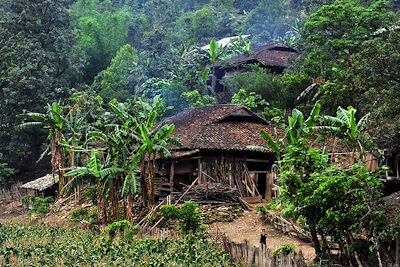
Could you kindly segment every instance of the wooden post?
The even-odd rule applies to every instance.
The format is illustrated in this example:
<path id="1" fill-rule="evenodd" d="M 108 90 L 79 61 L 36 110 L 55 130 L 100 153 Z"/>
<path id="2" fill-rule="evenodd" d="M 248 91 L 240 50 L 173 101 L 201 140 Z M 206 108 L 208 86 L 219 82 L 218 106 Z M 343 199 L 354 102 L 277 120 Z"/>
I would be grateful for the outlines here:
<path id="1" fill-rule="evenodd" d="M 273 181 L 274 177 L 272 172 L 268 172 L 266 175 L 266 185 L 265 198 L 266 200 L 270 200 L 272 197 L 272 193 Z"/>
<path id="2" fill-rule="evenodd" d="M 171 197 L 172 197 L 174 182 L 174 177 L 175 165 L 175 161 L 172 161 L 170 169 L 170 177 L 169 181 L 170 185 L 170 191 Z"/>
<path id="3" fill-rule="evenodd" d="M 396 242 L 396 262 L 395 266 L 398 267 L 400 267 L 400 237 L 397 237 Z"/>
<path id="4" fill-rule="evenodd" d="M 204 183 L 203 182 L 202 175 L 203 177 L 202 170 L 202 162 L 200 157 L 198 160 L 198 183 L 200 184 Z"/>
<path id="5" fill-rule="evenodd" d="M 255 185 L 257 174 L 253 173 L 250 173 L 249 176 L 250 180 L 251 192 L 252 196 L 256 196 L 256 185 Z"/>

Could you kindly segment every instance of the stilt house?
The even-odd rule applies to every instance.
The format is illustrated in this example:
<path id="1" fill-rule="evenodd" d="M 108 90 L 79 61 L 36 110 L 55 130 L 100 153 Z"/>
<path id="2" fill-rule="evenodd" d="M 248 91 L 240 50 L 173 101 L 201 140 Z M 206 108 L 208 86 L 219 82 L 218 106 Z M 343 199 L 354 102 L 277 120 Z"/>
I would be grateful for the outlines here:
<path id="1" fill-rule="evenodd" d="M 180 190 L 183 185 L 188 185 L 197 179 L 197 183 L 216 182 L 237 188 L 241 196 L 261 196 L 265 199 L 271 198 L 273 191 L 274 175 L 272 170 L 275 158 L 265 141 L 260 136 L 261 129 L 273 133 L 275 129 L 264 120 L 242 105 L 219 105 L 193 109 L 187 109 L 174 116 L 166 119 L 164 123 L 173 124 L 177 127 L 172 135 L 179 139 L 183 146 L 173 148 L 173 158 L 159 159 L 157 176 L 158 192 L 159 196 L 168 194 L 173 190 Z"/>

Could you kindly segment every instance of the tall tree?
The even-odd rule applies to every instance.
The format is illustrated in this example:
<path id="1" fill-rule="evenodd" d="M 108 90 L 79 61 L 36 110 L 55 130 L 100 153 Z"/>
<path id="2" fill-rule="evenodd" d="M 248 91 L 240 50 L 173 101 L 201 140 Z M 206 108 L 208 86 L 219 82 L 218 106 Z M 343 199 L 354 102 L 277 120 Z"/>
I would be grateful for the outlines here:
<path id="1" fill-rule="evenodd" d="M 365 4 L 359 0 L 351 0 L 349 1 L 337 0 L 332 4 L 323 6 L 309 17 L 304 26 L 304 47 L 306 53 L 304 63 L 304 71 L 313 78 L 319 78 L 322 82 L 317 91 L 316 96 L 321 98 L 328 108 L 333 112 L 337 106 L 347 106 L 351 105 L 358 109 L 361 100 L 360 96 L 363 89 L 363 85 L 355 81 L 354 70 L 354 61 L 350 58 L 362 50 L 362 43 L 370 38 L 373 33 L 379 29 L 388 25 L 393 21 L 395 14 L 391 11 L 389 1 L 385 0 L 380 0 L 374 1 L 370 4 Z"/>
<path id="2" fill-rule="evenodd" d="M 14 164 L 18 162 L 19 167 L 23 168 L 32 166 L 39 154 L 40 147 L 43 139 L 38 131 L 15 132 L 14 127 L 18 122 L 16 115 L 21 113 L 25 109 L 35 112 L 41 111 L 45 104 L 59 97 L 69 93 L 69 89 L 78 81 L 80 74 L 81 61 L 75 48 L 73 35 L 70 29 L 70 23 L 66 1 L 60 0 L 53 1 L 47 0 L 28 1 L 24 0 L 5 0 L 0 2 L 0 119 L 0 146 L 6 159 Z"/>
<path id="3" fill-rule="evenodd" d="M 79 45 L 84 51 L 87 59 L 87 63 L 85 67 L 85 75 L 84 79 L 86 83 L 91 83 L 96 75 L 103 70 L 109 65 L 111 60 L 120 48 L 122 46 L 128 43 L 129 28 L 132 24 L 133 20 L 132 14 L 126 6 L 114 6 L 110 0 L 101 1 L 95 0 L 79 0 L 75 2 L 71 8 L 72 25 L 78 41 Z"/>
<path id="4" fill-rule="evenodd" d="M 120 101 L 124 100 L 130 96 L 135 94 L 135 88 L 140 78 L 139 69 L 137 63 L 138 59 L 137 52 L 131 45 L 127 44 L 120 48 L 115 56 L 112 60 L 110 66 L 105 70 L 99 73 L 96 77 L 95 81 L 92 85 L 92 88 L 107 102 L 114 98 Z"/>

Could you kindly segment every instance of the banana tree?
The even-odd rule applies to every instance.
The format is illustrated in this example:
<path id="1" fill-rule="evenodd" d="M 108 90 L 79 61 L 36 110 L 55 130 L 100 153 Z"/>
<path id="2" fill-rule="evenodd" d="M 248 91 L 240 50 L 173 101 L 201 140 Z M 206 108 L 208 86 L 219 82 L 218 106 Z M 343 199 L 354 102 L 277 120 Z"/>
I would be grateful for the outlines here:
<path id="1" fill-rule="evenodd" d="M 106 221 L 104 222 L 112 221 L 116 217 L 115 210 L 111 217 L 108 215 L 106 201 L 105 202 L 106 196 L 109 192 L 110 188 L 113 184 L 112 177 L 115 175 L 119 175 L 124 172 L 124 169 L 117 167 L 113 166 L 107 167 L 101 163 L 99 151 L 96 149 L 92 149 L 91 152 L 89 161 L 85 167 L 79 167 L 72 170 L 65 174 L 65 177 L 69 177 L 73 178 L 63 187 L 63 192 L 70 192 L 74 189 L 81 184 L 84 179 L 93 179 L 96 181 L 98 188 L 98 198 L 99 196 L 98 204 L 99 212 L 97 216 L 99 221 Z"/>
<path id="2" fill-rule="evenodd" d="M 314 128 L 321 133 L 341 138 L 352 153 L 354 159 L 359 159 L 364 160 L 365 148 L 368 147 L 373 149 L 371 141 L 365 133 L 367 127 L 368 119 L 370 114 L 369 113 L 365 115 L 359 120 L 357 122 L 356 114 L 357 110 L 352 107 L 348 107 L 347 110 L 341 107 L 338 107 L 336 117 L 332 116 L 323 116 L 322 121 L 323 125 Z"/>
<path id="3" fill-rule="evenodd" d="M 211 65 L 211 72 L 212 76 L 211 83 L 211 91 L 214 96 L 215 94 L 215 90 L 217 81 L 216 72 L 216 66 L 215 66 L 218 62 L 222 58 L 224 54 L 224 50 L 222 46 L 219 46 L 215 39 L 210 40 L 210 46 L 209 50 L 207 54 L 207 58 Z"/>
<path id="4" fill-rule="evenodd" d="M 297 144 L 300 140 L 312 134 L 316 123 L 320 117 L 321 104 L 318 100 L 315 104 L 308 118 L 306 120 L 303 114 L 300 110 L 296 109 L 292 110 L 292 115 L 288 117 L 288 125 L 285 129 L 285 138 L 279 139 L 276 131 L 273 136 L 265 131 L 261 131 L 261 137 L 265 140 L 267 144 L 272 150 L 279 162 L 281 158 L 281 153 L 285 148 L 285 146 Z"/>
<path id="5" fill-rule="evenodd" d="M 66 158 L 65 154 L 65 150 L 62 145 L 65 143 L 65 139 L 63 135 L 63 131 L 65 124 L 65 119 L 63 116 L 63 110 L 58 102 L 53 102 L 52 105 L 48 104 L 46 113 L 27 112 L 19 116 L 23 118 L 24 122 L 18 126 L 19 129 L 23 129 L 35 126 L 39 126 L 48 131 L 48 139 L 51 144 L 47 147 L 38 160 L 39 161 L 46 155 L 51 151 L 51 159 L 52 173 L 53 177 L 58 174 L 59 180 L 59 193 L 64 186 L 64 182 L 65 162 Z"/>
<path id="6" fill-rule="evenodd" d="M 174 144 L 179 145 L 179 142 L 171 136 L 171 135 L 175 128 L 175 125 L 167 124 L 156 126 L 156 120 L 159 114 L 159 111 L 163 105 L 162 101 L 159 97 L 155 97 L 151 106 L 147 106 L 147 104 L 143 103 L 143 112 L 145 119 L 139 123 L 136 133 L 140 144 L 134 152 L 134 165 L 141 165 L 142 175 L 142 193 L 145 201 L 149 206 L 155 203 L 155 165 L 156 157 L 167 157 L 172 155 L 169 149 L 169 144 Z"/>

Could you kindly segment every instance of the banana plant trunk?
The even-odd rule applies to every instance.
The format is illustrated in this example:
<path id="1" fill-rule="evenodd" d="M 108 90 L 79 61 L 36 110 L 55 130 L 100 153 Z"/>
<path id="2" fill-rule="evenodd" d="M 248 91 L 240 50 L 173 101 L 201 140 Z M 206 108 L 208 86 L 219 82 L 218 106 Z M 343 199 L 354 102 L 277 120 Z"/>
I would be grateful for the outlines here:
<path id="1" fill-rule="evenodd" d="M 146 178 L 145 171 L 146 171 L 145 164 L 144 160 L 142 160 L 140 168 L 140 173 L 141 177 L 140 181 L 141 185 L 141 189 L 143 200 L 144 207 L 148 205 L 148 201 L 147 194 L 148 194 Z"/>
<path id="2" fill-rule="evenodd" d="M 51 153 L 51 157 L 52 173 L 53 177 L 58 174 L 59 180 L 59 194 L 61 194 L 61 190 L 62 190 L 65 184 L 64 178 L 65 166 L 65 154 L 63 149 L 60 145 L 61 141 L 61 132 L 57 130 L 55 130 L 52 134 Z"/>
<path id="3" fill-rule="evenodd" d="M 147 178 L 148 184 L 148 201 L 149 207 L 153 205 L 155 202 L 155 177 L 154 176 L 155 168 L 154 158 L 155 159 L 153 152 L 149 154 L 148 167 L 147 174 L 148 180 Z"/>
<path id="4" fill-rule="evenodd" d="M 116 183 L 114 182 L 113 182 L 110 189 L 111 193 L 111 209 L 112 213 L 110 217 L 113 219 L 111 220 L 118 220 L 119 216 L 119 205 L 117 189 L 118 188 Z"/>
<path id="5" fill-rule="evenodd" d="M 132 224 L 134 221 L 133 204 L 134 199 L 132 195 L 133 194 L 129 194 L 125 199 L 125 204 L 126 210 L 125 215 L 126 213 L 126 217 Z"/>

